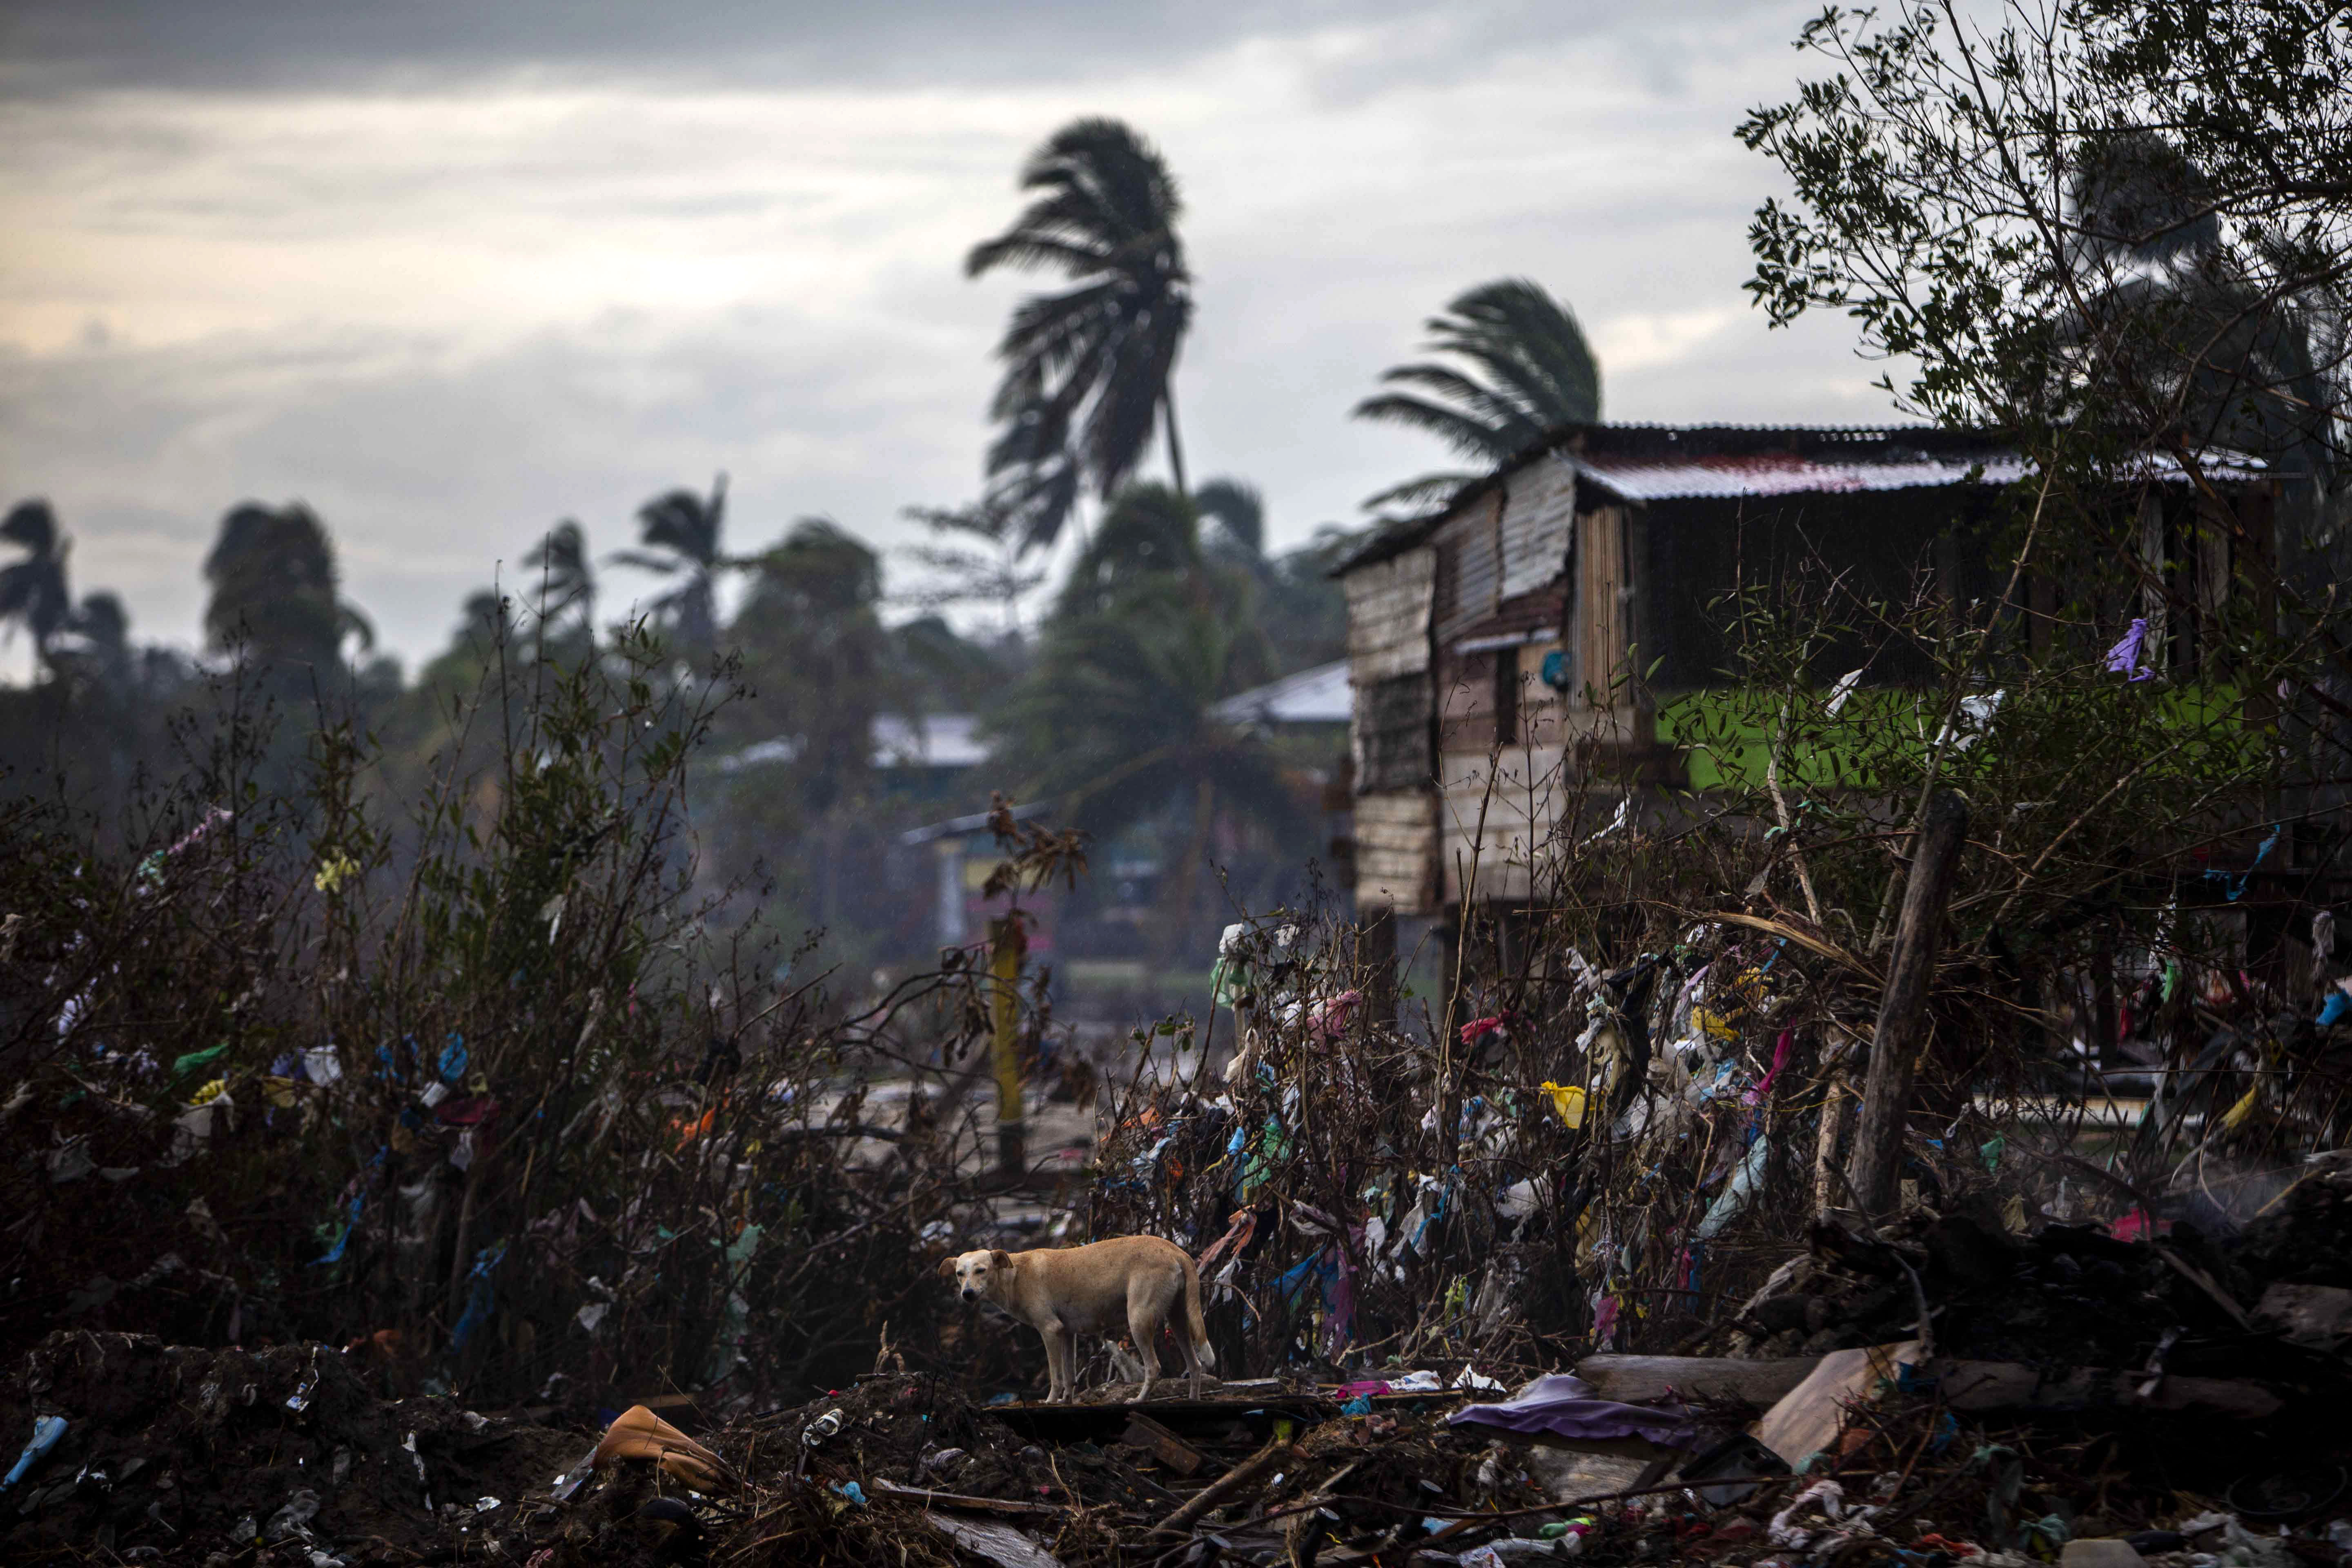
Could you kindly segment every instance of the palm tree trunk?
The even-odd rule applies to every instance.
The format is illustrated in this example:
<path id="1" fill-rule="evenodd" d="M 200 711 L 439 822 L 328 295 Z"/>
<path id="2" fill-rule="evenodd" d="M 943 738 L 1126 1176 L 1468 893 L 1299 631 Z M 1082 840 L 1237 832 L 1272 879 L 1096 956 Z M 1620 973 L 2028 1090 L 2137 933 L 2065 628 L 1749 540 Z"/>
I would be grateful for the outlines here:
<path id="1" fill-rule="evenodd" d="M 1192 493 L 1187 481 L 1179 434 L 1171 374 L 1169 383 L 1163 387 L 1161 399 L 1168 453 L 1174 488 L 1189 500 Z"/>

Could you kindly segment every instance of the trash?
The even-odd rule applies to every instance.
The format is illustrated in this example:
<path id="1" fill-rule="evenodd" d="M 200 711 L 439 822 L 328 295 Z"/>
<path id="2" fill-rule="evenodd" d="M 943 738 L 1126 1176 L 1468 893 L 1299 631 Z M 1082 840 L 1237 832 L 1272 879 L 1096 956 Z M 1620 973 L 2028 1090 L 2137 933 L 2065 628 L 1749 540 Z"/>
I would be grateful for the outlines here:
<path id="1" fill-rule="evenodd" d="M 1569 1130 L 1581 1129 L 1584 1121 L 1587 1092 L 1581 1085 L 1563 1085 L 1546 1080 L 1539 1085 L 1540 1091 L 1550 1097 L 1555 1112 Z"/>
<path id="2" fill-rule="evenodd" d="M 807 1448 L 818 1448 L 840 1432 L 844 1420 L 844 1412 L 837 1407 L 828 1411 L 806 1426 L 801 1435 L 801 1443 Z"/>
<path id="3" fill-rule="evenodd" d="M 843 1497 L 852 1505 L 858 1508 L 867 1507 L 867 1500 L 859 1482 L 852 1480 L 835 1484 L 831 1489 Z"/>
<path id="4" fill-rule="evenodd" d="M 48 1151 L 44 1159 L 51 1184 L 67 1184 L 82 1179 L 97 1168 L 96 1159 L 89 1152 L 85 1137 L 75 1137 Z"/>
<path id="5" fill-rule="evenodd" d="M 1637 1436 L 1665 1445 L 1687 1446 L 1696 1432 L 1689 1413 L 1677 1404 L 1651 1408 L 1599 1398 L 1591 1385 L 1572 1374 L 1558 1373 L 1538 1377 L 1505 1403 L 1468 1405 L 1448 1415 L 1449 1424 L 1476 1423 L 1521 1433 L 1548 1433 L 1557 1436 L 1583 1440 Z"/>
<path id="6" fill-rule="evenodd" d="M 282 1402 L 285 1409 L 299 1415 L 308 1409 L 318 1386 L 318 1374 L 314 1365 L 296 1389 Z"/>
<path id="7" fill-rule="evenodd" d="M 1870 1397 L 1880 1384 L 1893 1383 L 1897 1365 L 1918 1352 L 1917 1341 L 1841 1352 L 1824 1356 L 1804 1381 L 1776 1403 L 1758 1425 L 1755 1436 L 1787 1465 L 1801 1474 L 1810 1458 L 1825 1450 L 1836 1437 L 1851 1406 Z"/>
<path id="8" fill-rule="evenodd" d="M 1676 1474 L 1676 1479 L 1696 1483 L 1715 1482 L 1723 1484 L 1697 1486 L 1698 1494 L 1712 1507 L 1723 1508 L 1745 1501 L 1759 1490 L 1759 1480 L 1789 1475 L 1790 1468 L 1770 1447 L 1746 1433 L 1734 1433 L 1688 1460 Z"/>
<path id="9" fill-rule="evenodd" d="M 308 1539 L 310 1532 L 307 1527 L 320 1510 L 320 1499 L 315 1491 L 303 1488 L 293 1492 L 283 1506 L 269 1518 L 263 1529 L 263 1538 L 273 1542 L 297 1537 Z"/>
<path id="10" fill-rule="evenodd" d="M 1007 1524 L 959 1518 L 936 1510 L 926 1510 L 922 1518 L 961 1548 L 1003 1568 L 1061 1568 L 1060 1561 L 1027 1535 Z"/>
<path id="11" fill-rule="evenodd" d="M 53 1415 L 37 1417 L 33 1425 L 32 1436 L 11 1469 L 0 1480 L 0 1491 L 15 1486 L 54 1447 L 68 1428 L 68 1422 L 63 1417 Z"/>
<path id="12" fill-rule="evenodd" d="M 2155 670 L 2139 663 L 2147 633 L 2147 620 L 2143 617 L 2134 617 L 2121 638 L 2105 655 L 2104 669 L 2110 673 L 2125 674 L 2131 682 L 2144 681 L 2154 678 Z"/>
<path id="13" fill-rule="evenodd" d="M 590 1468 L 601 1470 L 613 1463 L 646 1459 L 694 1489 L 707 1492 L 736 1489 L 741 1482 L 722 1458 L 642 1405 L 635 1405 L 614 1419 L 590 1459 Z"/>

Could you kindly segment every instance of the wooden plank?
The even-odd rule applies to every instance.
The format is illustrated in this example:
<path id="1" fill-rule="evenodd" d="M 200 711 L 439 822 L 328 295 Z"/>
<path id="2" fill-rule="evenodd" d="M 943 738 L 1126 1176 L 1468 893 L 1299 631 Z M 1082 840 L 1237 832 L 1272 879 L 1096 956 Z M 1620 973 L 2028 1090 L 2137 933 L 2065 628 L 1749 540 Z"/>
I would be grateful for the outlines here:
<path id="1" fill-rule="evenodd" d="M 1627 654 L 1625 590 L 1629 588 L 1624 546 L 1626 514 L 1624 507 L 1612 505 L 1581 514 L 1577 520 L 1577 577 L 1574 624 L 1576 690 L 1571 693 L 1572 702 L 1582 705 L 1589 687 L 1598 707 L 1614 706 L 1611 686 L 1621 671 Z"/>
<path id="2" fill-rule="evenodd" d="M 1162 1465 L 1182 1476 L 1189 1477 L 1197 1472 L 1206 1461 L 1205 1458 L 1164 1426 L 1139 1412 L 1130 1412 L 1128 1423 L 1119 1440 L 1129 1446 L 1148 1451 Z"/>

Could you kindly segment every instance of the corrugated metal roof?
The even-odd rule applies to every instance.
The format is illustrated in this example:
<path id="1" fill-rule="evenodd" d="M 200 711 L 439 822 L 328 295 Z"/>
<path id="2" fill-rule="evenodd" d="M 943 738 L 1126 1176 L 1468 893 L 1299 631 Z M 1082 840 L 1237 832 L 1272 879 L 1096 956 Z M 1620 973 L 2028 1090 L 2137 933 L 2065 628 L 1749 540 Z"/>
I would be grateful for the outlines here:
<path id="1" fill-rule="evenodd" d="M 1860 459 L 1831 460 L 1788 452 L 1700 455 L 1664 460 L 1652 457 L 1580 456 L 1570 458 L 1580 473 L 1629 500 L 1759 497 L 1814 493 L 1847 493 L 1940 487 L 1967 482 L 2005 486 L 2023 477 L 2032 467 L 2014 453 L 1995 452 L 1945 458 L 1898 448 Z M 2220 481 L 2246 481 L 2264 478 L 2267 468 L 2259 458 L 2215 449 L 2203 454 L 2200 468 L 2206 477 Z M 2157 453 L 2137 458 L 2127 478 L 2180 483 L 2185 478 L 2184 467 L 2171 454 Z"/>
<path id="2" fill-rule="evenodd" d="M 2014 456 L 1997 456 L 1973 462 L 1908 453 L 1871 459 L 1831 461 L 1788 452 L 1700 455 L 1671 459 L 1609 456 L 1573 458 L 1580 479 L 1588 479 L 1624 499 L 1637 502 L 1675 499 L 1765 497 L 1815 493 L 1849 493 L 1943 487 L 1966 482 L 2006 484 L 2021 476 L 2025 465 Z"/>
<path id="3" fill-rule="evenodd" d="M 1348 661 L 1344 660 L 1310 668 L 1219 701 L 1212 710 L 1214 717 L 1225 723 L 1345 723 L 1352 715 Z"/>
<path id="4" fill-rule="evenodd" d="M 1618 425 L 1571 426 L 1559 431 L 1459 490 L 1441 511 L 1387 525 L 1331 570 L 1334 577 L 1415 548 L 1464 507 L 1546 453 L 1556 453 L 1593 483 L 1633 502 L 1886 491 L 1953 486 L 1978 473 L 1977 482 L 1996 486 L 2013 482 L 2027 471 L 2019 455 L 1992 432 L 1898 426 L 1814 426 Z M 2246 482 L 2272 477 L 2261 458 L 2210 448 L 2199 458 L 2204 477 L 2224 482 Z M 2185 477 L 2181 464 L 2167 454 L 2140 458 L 2122 478 L 2179 482 Z"/>

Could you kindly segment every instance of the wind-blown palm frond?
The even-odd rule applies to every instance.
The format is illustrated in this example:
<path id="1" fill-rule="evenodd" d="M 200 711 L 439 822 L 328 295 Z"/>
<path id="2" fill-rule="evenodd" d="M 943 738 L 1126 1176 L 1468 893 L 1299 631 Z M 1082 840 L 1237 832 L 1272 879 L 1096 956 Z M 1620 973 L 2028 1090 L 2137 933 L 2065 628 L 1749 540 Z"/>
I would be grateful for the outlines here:
<path id="1" fill-rule="evenodd" d="M 2274 460 L 2298 452 L 2315 474 L 2327 474 L 2334 465 L 2333 396 L 2315 353 L 2315 322 L 2291 290 L 2252 281 L 2242 254 L 2224 242 L 2210 181 L 2191 159 L 2159 134 L 2142 132 L 2108 141 L 2088 150 L 2068 193 L 2069 264 L 2078 270 L 2083 305 L 2060 325 L 2063 335 L 2107 361 L 2113 373 L 2147 405 L 2137 413 L 2156 439 L 2255 453 Z"/>
<path id="2" fill-rule="evenodd" d="M 1463 363 L 1420 362 L 1392 368 L 1382 374 L 1382 383 L 1412 390 L 1385 392 L 1364 399 L 1353 411 L 1356 417 L 1397 423 L 1436 436 L 1455 450 L 1491 462 L 1506 461 L 1561 426 L 1596 422 L 1601 414 L 1599 363 L 1571 313 L 1532 280 L 1508 278 L 1482 285 L 1453 300 L 1444 313 L 1428 321 L 1429 348 Z M 1470 476 L 1446 473 L 1423 476 L 1371 497 L 1367 506 L 1448 493 Z"/>
<path id="3" fill-rule="evenodd" d="M 637 512 L 641 542 L 653 551 L 619 551 L 607 560 L 668 576 L 684 576 L 680 585 L 653 601 L 652 607 L 689 659 L 698 663 L 709 655 L 717 641 L 716 580 L 718 572 L 730 564 L 722 551 L 728 477 L 718 473 L 708 499 L 683 489 L 672 489 L 645 503 Z"/>
<path id="4" fill-rule="evenodd" d="M 1255 487 L 1233 478 L 1217 478 L 1205 482 L 1193 495 L 1194 507 L 1202 518 L 1216 522 L 1223 534 L 1252 557 L 1265 554 L 1265 505 L 1263 496 Z"/>
<path id="5" fill-rule="evenodd" d="M 584 623 L 592 622 L 596 586 L 583 530 L 575 520 L 565 519 L 550 531 L 529 559 L 529 567 L 539 575 L 536 613 L 542 623 L 553 621 L 570 613 Z"/>
<path id="6" fill-rule="evenodd" d="M 18 502 L 0 522 L 0 538 L 26 551 L 26 558 L 0 569 L 0 622 L 22 623 L 31 635 L 37 658 L 46 666 L 50 660 L 52 640 L 66 626 L 72 611 L 65 564 L 68 546 L 47 501 L 37 499 Z"/>
<path id="7" fill-rule="evenodd" d="M 242 647 L 262 665 L 327 667 L 338 662 L 343 639 L 355 635 L 371 647 L 373 630 L 361 614 L 339 597 L 339 574 L 332 542 L 320 518 L 299 501 L 276 508 L 247 501 L 233 509 L 224 519 L 219 537 L 203 566 L 213 589 L 204 621 L 211 641 L 218 648 Z"/>
<path id="8" fill-rule="evenodd" d="M 1045 545 L 1057 534 L 1082 480 L 1107 499 L 1133 473 L 1158 424 L 1164 418 L 1171 467 L 1182 489 L 1182 460 L 1171 395 L 1171 378 L 1191 317 L 1190 279 L 1175 225 L 1182 208 L 1174 179 L 1158 152 L 1120 121 L 1095 117 L 1066 125 L 1033 154 L 1023 171 L 1021 188 L 1041 193 L 1003 235 L 976 246 L 966 258 L 966 274 L 976 277 L 1001 267 L 1061 271 L 1076 285 L 1061 292 L 1032 296 L 1016 306 L 996 352 L 1006 366 L 989 411 L 1007 426 L 987 456 L 992 491 L 1007 496 L 1028 519 L 1025 537 Z"/>

